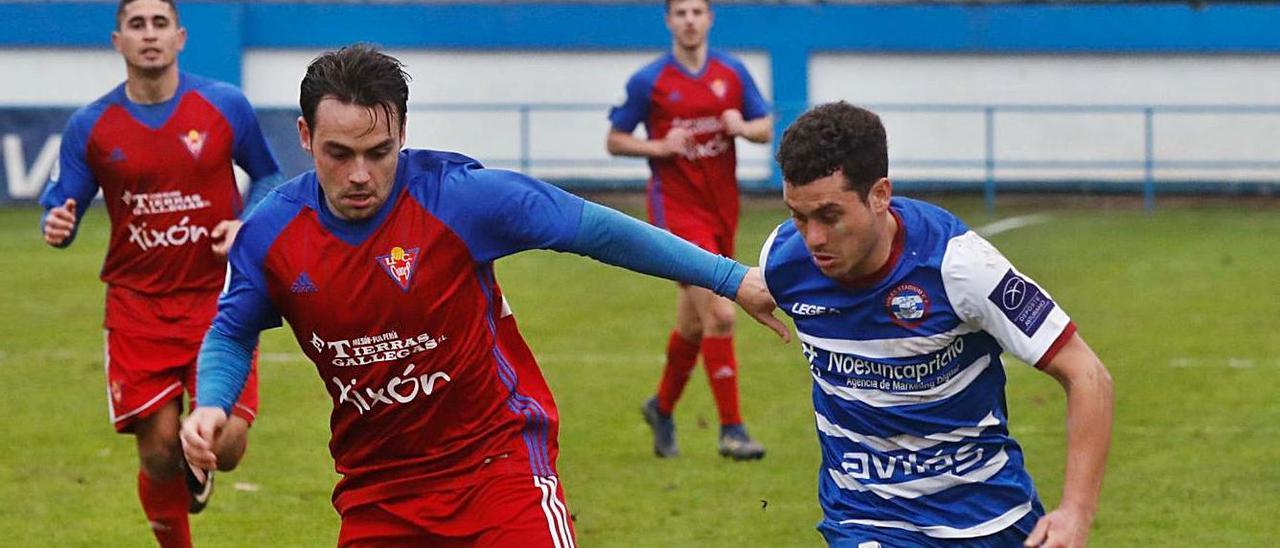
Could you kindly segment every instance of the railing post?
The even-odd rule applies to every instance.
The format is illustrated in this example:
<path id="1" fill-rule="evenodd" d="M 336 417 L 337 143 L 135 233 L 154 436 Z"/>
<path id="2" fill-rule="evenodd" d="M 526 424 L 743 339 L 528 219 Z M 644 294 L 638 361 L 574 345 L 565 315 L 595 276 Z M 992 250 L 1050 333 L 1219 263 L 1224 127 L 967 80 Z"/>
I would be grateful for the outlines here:
<path id="1" fill-rule="evenodd" d="M 520 172 L 526 175 L 530 175 L 531 166 L 530 143 L 531 136 L 530 119 L 530 105 L 526 104 L 519 105 L 520 145 Z"/>
<path id="2" fill-rule="evenodd" d="M 994 125 L 995 107 L 987 105 L 984 109 L 985 137 L 985 170 L 984 199 L 987 212 L 994 213 L 996 205 L 995 164 L 995 130 Z"/>
<path id="3" fill-rule="evenodd" d="M 1143 191 L 1145 212 L 1150 213 L 1154 211 L 1155 186 L 1154 181 L 1154 109 L 1147 106 L 1144 110 L 1144 140 L 1145 144 L 1144 165 L 1144 180 Z"/>

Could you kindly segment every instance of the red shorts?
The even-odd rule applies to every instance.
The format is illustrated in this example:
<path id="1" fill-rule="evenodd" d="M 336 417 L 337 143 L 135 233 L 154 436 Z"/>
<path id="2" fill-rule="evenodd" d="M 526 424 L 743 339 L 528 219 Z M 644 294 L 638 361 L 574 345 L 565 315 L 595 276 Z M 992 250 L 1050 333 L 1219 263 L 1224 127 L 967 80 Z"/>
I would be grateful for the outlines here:
<path id="1" fill-rule="evenodd" d="M 708 206 L 697 200 L 668 195 L 650 181 L 646 203 L 649 222 L 709 252 L 732 258 L 735 254 L 735 240 L 737 228 L 737 197 L 734 195 L 734 202 L 717 207 Z M 729 214 L 721 210 L 731 210 Z"/>
<path id="2" fill-rule="evenodd" d="M 194 403 L 196 380 L 196 359 L 203 338 L 146 337 L 107 329 L 105 337 L 106 369 L 110 418 L 117 431 L 123 433 L 132 432 L 135 421 L 148 416 L 175 398 L 181 398 L 184 387 L 190 399 Z M 255 349 L 251 371 L 239 399 L 233 408 L 232 414 L 243 418 L 252 425 L 258 406 L 257 354 Z"/>
<path id="3" fill-rule="evenodd" d="M 338 547 L 346 548 L 399 546 L 472 547 L 572 548 L 576 546 L 572 523 L 566 508 L 563 490 L 556 476 L 547 477 L 518 474 L 494 475 L 472 485 L 400 497 L 353 507 L 343 512 Z"/>

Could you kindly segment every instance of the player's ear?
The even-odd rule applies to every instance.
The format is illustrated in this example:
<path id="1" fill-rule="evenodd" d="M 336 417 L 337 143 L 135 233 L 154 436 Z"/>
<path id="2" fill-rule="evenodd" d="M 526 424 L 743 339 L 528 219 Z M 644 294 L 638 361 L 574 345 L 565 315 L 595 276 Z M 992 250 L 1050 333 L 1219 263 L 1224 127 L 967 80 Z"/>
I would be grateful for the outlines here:
<path id="1" fill-rule="evenodd" d="M 309 153 L 312 153 L 311 146 L 311 136 L 309 128 L 304 117 L 300 116 L 297 119 L 297 123 L 300 142 L 300 146 Z"/>
<path id="2" fill-rule="evenodd" d="M 114 49 L 119 53 L 123 54 L 120 44 L 121 34 L 118 26 L 117 29 L 112 31 L 111 36 L 111 42 Z"/>
<path id="3" fill-rule="evenodd" d="M 888 209 L 892 193 L 892 184 L 889 178 L 881 178 L 872 185 L 868 191 L 868 203 L 871 209 L 878 213 Z"/>
<path id="4" fill-rule="evenodd" d="M 188 36 L 187 31 L 184 27 L 179 26 L 177 31 L 178 35 L 176 50 L 179 53 L 183 51 Z"/>

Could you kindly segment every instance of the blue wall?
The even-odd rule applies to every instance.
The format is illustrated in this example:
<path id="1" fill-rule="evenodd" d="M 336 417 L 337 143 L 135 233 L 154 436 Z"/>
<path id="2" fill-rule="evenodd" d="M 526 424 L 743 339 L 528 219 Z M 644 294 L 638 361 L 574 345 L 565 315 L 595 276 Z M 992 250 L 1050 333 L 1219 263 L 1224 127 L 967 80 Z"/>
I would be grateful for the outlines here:
<path id="1" fill-rule="evenodd" d="M 1078 52 L 1155 53 L 1280 53 L 1280 7 L 1264 5 L 1215 5 L 1197 10 L 1182 4 L 1077 6 L 1012 5 L 961 6 L 957 5 L 717 5 L 712 42 L 720 48 L 767 51 L 772 61 L 773 98 L 778 105 L 804 105 L 808 98 L 808 57 L 814 51 L 1064 53 Z M 182 21 L 192 36 L 182 60 L 184 68 L 233 83 L 241 82 L 241 57 L 246 48 L 330 48 L 361 40 L 399 48 L 477 49 L 603 49 L 665 48 L 670 44 L 657 3 L 641 5 L 551 4 L 338 4 L 191 1 L 181 3 Z M 109 47 L 109 31 L 114 24 L 114 2 L 0 3 L 0 47 Z M 791 121 L 784 116 L 778 127 L 784 127 Z"/>

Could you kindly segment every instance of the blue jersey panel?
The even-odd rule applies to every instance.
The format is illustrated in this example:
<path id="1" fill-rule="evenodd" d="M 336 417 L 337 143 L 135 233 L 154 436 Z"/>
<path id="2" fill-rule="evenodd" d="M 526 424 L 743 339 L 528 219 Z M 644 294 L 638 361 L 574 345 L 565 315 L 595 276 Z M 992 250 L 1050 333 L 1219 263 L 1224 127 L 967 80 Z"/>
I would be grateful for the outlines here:
<path id="1" fill-rule="evenodd" d="M 233 143 L 233 160 L 250 175 L 251 180 L 256 181 L 278 174 L 280 170 L 276 159 L 265 139 L 253 108 L 240 90 L 229 84 L 212 80 L 199 79 L 204 83 L 196 88 L 197 92 L 212 104 L 232 126 L 234 136 Z"/>
<path id="2" fill-rule="evenodd" d="M 90 134 L 104 112 L 110 103 L 103 99 L 99 100 L 77 110 L 68 121 L 60 143 L 58 166 L 55 175 L 40 197 L 40 203 L 46 211 L 64 204 L 68 198 L 76 200 L 77 229 L 82 218 L 89 208 L 98 190 L 99 186 L 88 164 L 87 151 Z M 74 237 L 74 233 L 65 243 L 69 244 Z"/>

